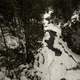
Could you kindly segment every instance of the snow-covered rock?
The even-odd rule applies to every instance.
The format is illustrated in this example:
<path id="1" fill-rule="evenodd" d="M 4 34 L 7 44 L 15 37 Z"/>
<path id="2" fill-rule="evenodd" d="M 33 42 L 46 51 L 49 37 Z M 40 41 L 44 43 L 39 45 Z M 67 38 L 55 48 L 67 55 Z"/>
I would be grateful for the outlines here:
<path id="1" fill-rule="evenodd" d="M 19 45 L 19 39 L 17 37 L 11 36 L 6 36 L 5 39 L 6 39 L 6 43 L 8 47 L 14 49 L 18 47 Z"/>
<path id="2" fill-rule="evenodd" d="M 61 30 L 60 25 L 61 24 L 57 25 L 50 23 L 49 25 L 47 19 L 46 21 L 47 16 L 50 17 L 50 14 L 51 10 L 48 15 L 48 13 L 46 14 L 44 14 L 44 19 L 43 17 L 44 21 L 43 19 L 44 27 L 44 31 L 46 31 L 46 32 L 43 39 L 43 46 L 41 50 L 40 51 L 41 54 L 43 54 L 45 62 L 44 60 L 44 64 L 40 63 L 39 70 L 43 72 L 41 73 L 43 73 L 45 77 L 44 80 L 79 80 L 80 78 L 80 69 L 75 70 L 72 68 L 76 68 L 77 65 L 80 60 L 80 57 L 75 54 L 70 50 L 72 49 L 69 49 L 66 42 L 64 42 L 60 36 L 61 36 Z M 53 48 L 57 50 L 57 49 L 61 51 L 63 53 L 59 56 L 56 56 L 56 54 L 55 56 L 56 52 L 52 50 L 48 47 L 49 44 L 45 42 L 45 40 L 49 41 L 51 40 L 49 40 L 51 36 L 49 32 L 50 31 L 56 32 L 56 36 L 52 35 L 54 36 L 54 43 L 50 45 L 53 47 Z M 43 60 L 43 56 L 41 59 Z"/>

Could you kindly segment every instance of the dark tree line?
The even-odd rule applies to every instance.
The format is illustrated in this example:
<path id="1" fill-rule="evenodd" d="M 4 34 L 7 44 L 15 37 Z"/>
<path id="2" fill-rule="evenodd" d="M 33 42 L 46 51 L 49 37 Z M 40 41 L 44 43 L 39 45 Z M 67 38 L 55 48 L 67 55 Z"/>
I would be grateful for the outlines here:
<path id="1" fill-rule="evenodd" d="M 0 44 L 1 45 L 0 48 L 0 67 L 1 67 L 5 66 L 8 70 L 10 74 L 10 70 L 18 69 L 19 65 L 24 64 L 32 64 L 31 67 L 35 66 L 34 65 L 34 61 L 35 59 L 34 55 L 38 54 L 37 49 L 39 49 L 40 48 L 42 44 L 38 41 L 41 41 L 43 37 L 44 33 L 43 29 L 43 25 L 41 21 L 42 19 L 42 14 L 45 12 L 47 4 L 43 4 L 45 3 L 45 0 L 39 0 L 41 1 L 37 0 L 1 0 L 0 3 L 0 32 L 1 30 L 0 35 L 0 37 L 2 45 Z M 9 38 L 10 40 L 12 39 L 14 43 L 12 45 L 12 42 L 9 42 Z M 12 47 L 16 45 L 18 47 Z M 17 39 L 17 43 L 16 41 Z"/>

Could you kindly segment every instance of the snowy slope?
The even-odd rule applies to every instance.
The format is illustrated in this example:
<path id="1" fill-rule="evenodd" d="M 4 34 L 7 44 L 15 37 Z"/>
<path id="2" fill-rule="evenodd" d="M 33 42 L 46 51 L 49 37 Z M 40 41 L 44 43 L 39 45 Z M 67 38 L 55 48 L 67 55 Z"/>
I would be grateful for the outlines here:
<path id="1" fill-rule="evenodd" d="M 74 69 L 77 65 L 77 61 L 78 62 L 80 61 L 80 57 L 75 54 L 68 48 L 67 43 L 62 40 L 62 38 L 60 38 L 61 34 L 61 30 L 60 25 L 61 24 L 57 25 L 50 23 L 49 25 L 48 22 L 46 19 L 48 17 L 50 17 L 51 11 L 48 11 L 50 12 L 44 14 L 43 18 L 45 19 L 43 19 L 45 34 L 43 40 L 43 47 L 40 51 L 41 54 L 43 54 L 44 58 L 45 59 L 44 64 L 41 62 L 40 63 L 39 70 L 43 72 L 43 77 L 42 75 L 43 80 L 80 80 L 80 69 L 73 70 L 73 67 Z M 54 42 L 51 46 L 55 48 L 52 50 L 51 50 L 48 45 L 50 44 L 47 44 L 52 41 L 50 41 L 51 34 L 48 32 L 51 31 L 56 32 L 56 36 L 53 35 L 54 41 Z M 62 53 L 61 55 L 57 56 L 56 57 L 56 53 L 57 52 L 53 51 L 55 49 L 61 51 Z M 41 61 L 43 60 L 43 57 L 38 60 Z M 46 43 L 45 39 L 46 40 L 49 42 L 47 43 Z"/>

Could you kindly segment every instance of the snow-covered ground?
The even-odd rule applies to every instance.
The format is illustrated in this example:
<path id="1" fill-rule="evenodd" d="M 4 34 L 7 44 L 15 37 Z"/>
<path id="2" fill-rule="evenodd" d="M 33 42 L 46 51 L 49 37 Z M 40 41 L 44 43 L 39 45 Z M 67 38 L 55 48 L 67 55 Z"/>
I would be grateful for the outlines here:
<path id="1" fill-rule="evenodd" d="M 53 12 L 51 11 L 47 12 L 49 13 L 45 13 L 43 17 L 44 29 L 46 31 L 43 39 L 43 46 L 41 50 L 40 48 L 40 53 L 45 57 L 41 57 L 39 59 L 40 63 L 39 70 L 43 72 L 43 74 L 41 75 L 43 79 L 44 80 L 80 80 L 80 69 L 73 70 L 73 68 L 77 66 L 77 62 L 80 62 L 80 57 L 75 54 L 68 48 L 67 43 L 62 40 L 62 38 L 60 38 L 61 34 L 61 30 L 60 25 L 61 24 L 57 25 L 50 23 L 49 25 L 48 22 L 46 19 L 46 18 L 51 16 L 49 15 Z M 48 31 L 50 31 L 50 30 L 54 32 L 56 32 L 57 37 L 56 35 L 54 41 L 53 47 L 58 49 L 63 53 L 59 56 L 55 56 L 56 53 L 50 49 L 49 50 L 48 45 L 45 41 L 45 40 L 49 40 L 51 36 L 50 35 Z M 44 62 L 43 64 L 43 59 L 44 58 Z"/>

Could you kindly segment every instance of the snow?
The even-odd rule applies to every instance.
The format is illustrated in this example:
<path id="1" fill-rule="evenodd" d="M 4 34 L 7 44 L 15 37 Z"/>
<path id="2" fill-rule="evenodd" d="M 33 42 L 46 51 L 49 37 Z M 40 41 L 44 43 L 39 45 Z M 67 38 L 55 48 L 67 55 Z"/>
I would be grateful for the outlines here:
<path id="1" fill-rule="evenodd" d="M 46 32 L 44 36 L 43 40 L 42 44 L 43 42 L 43 47 L 40 52 L 40 53 L 44 55 L 45 62 L 44 64 L 40 63 L 40 65 L 39 70 L 40 70 L 42 71 L 44 75 L 44 79 L 42 80 L 61 80 L 59 79 L 64 78 L 68 80 L 80 80 L 80 70 L 69 70 L 69 71 L 66 69 L 72 69 L 70 68 L 76 67 L 77 63 L 75 62 L 79 61 L 78 62 L 80 61 L 80 57 L 76 55 L 68 48 L 67 43 L 63 41 L 60 37 L 61 36 L 61 32 L 60 23 L 59 25 L 55 25 L 51 23 L 49 25 L 47 20 L 46 22 L 46 18 L 49 17 L 50 17 L 51 11 L 45 14 L 44 15 L 43 21 L 44 25 L 44 31 L 51 30 L 56 32 L 57 36 L 55 38 L 54 42 L 53 47 L 61 50 L 62 54 L 61 56 L 55 56 L 55 52 L 51 50 L 47 47 L 47 42 L 46 44 L 45 40 L 49 40 L 50 36 L 48 32 Z M 71 55 L 73 56 L 73 58 L 68 56 Z M 67 54 L 65 51 L 65 50 L 68 52 Z M 60 42 L 61 44 L 61 45 L 59 44 Z M 42 60 L 44 59 L 42 58 L 41 58 Z"/>
<path id="2" fill-rule="evenodd" d="M 18 47 L 19 45 L 19 41 L 17 37 L 11 36 L 6 36 L 5 39 L 6 39 L 6 43 L 8 47 L 14 49 Z"/>

